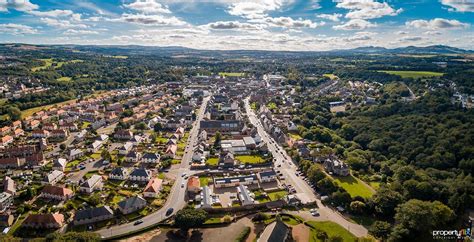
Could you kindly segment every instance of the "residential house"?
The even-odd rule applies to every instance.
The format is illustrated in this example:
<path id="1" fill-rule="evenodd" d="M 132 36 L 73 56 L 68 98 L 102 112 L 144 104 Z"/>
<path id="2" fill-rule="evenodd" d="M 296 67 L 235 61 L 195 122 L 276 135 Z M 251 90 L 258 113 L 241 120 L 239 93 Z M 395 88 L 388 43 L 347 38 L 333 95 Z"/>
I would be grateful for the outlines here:
<path id="1" fill-rule="evenodd" d="M 33 130 L 32 133 L 32 137 L 35 138 L 48 138 L 50 136 L 50 132 L 47 130 L 39 129 L 41 130 Z"/>
<path id="2" fill-rule="evenodd" d="M 201 191 L 200 195 L 201 199 L 201 207 L 204 208 L 212 208 L 213 203 L 214 205 L 214 200 L 212 196 L 212 193 L 209 187 L 210 186 L 204 186 L 202 190 Z"/>
<path id="3" fill-rule="evenodd" d="M 0 168 L 3 169 L 13 168 L 17 168 L 21 167 L 25 165 L 25 160 L 24 158 L 12 157 L 10 158 L 0 158 Z"/>
<path id="4" fill-rule="evenodd" d="M 13 195 L 9 193 L 5 192 L 1 192 L 3 193 L 0 193 L 0 211 L 4 211 L 10 207 L 12 205 L 13 201 Z"/>
<path id="5" fill-rule="evenodd" d="M 140 157 L 140 153 L 139 153 L 135 151 L 130 151 L 125 157 L 125 161 L 131 163 L 135 163 L 139 161 Z"/>
<path id="6" fill-rule="evenodd" d="M 54 185 L 58 182 L 64 177 L 64 173 L 62 171 L 54 170 L 51 172 L 43 179 L 42 184 L 47 185 Z"/>
<path id="7" fill-rule="evenodd" d="M 1 145 L 6 146 L 13 142 L 13 137 L 9 135 L 5 135 L 7 136 L 3 136 L 1 139 Z"/>
<path id="8" fill-rule="evenodd" d="M 158 197 L 160 192 L 162 188 L 162 184 L 163 180 L 162 179 L 154 178 L 150 180 L 146 186 L 143 192 L 143 196 L 146 198 L 147 197 L 155 198 Z"/>
<path id="9" fill-rule="evenodd" d="M 231 167 L 235 165 L 236 164 L 236 160 L 234 158 L 234 154 L 230 152 L 226 152 L 228 153 L 221 153 L 219 160 L 220 160 L 219 163 L 222 163 L 224 167 Z"/>
<path id="10" fill-rule="evenodd" d="M 109 174 L 109 179 L 118 180 L 127 180 L 129 176 L 129 170 L 125 168 L 121 167 L 115 167 Z"/>
<path id="11" fill-rule="evenodd" d="M 59 158 L 55 160 L 54 160 L 52 169 L 55 170 L 61 171 L 64 172 L 67 164 L 67 160 L 63 158 Z"/>
<path id="12" fill-rule="evenodd" d="M 152 176 L 152 172 L 149 170 L 142 168 L 136 168 L 130 173 L 129 180 L 132 181 L 146 182 L 150 180 Z"/>
<path id="13" fill-rule="evenodd" d="M 24 227 L 38 229 L 42 228 L 43 229 L 56 229 L 61 228 L 64 224 L 65 220 L 64 219 L 64 215 L 57 213 L 53 214 L 29 214 L 27 218 L 23 221 L 22 226 Z"/>
<path id="14" fill-rule="evenodd" d="M 65 201 L 73 197 L 74 194 L 72 190 L 67 188 L 56 186 L 46 185 L 41 192 L 40 197 L 44 198 L 49 199 L 64 201 Z"/>
<path id="15" fill-rule="evenodd" d="M 58 129 L 50 131 L 50 136 L 51 138 L 60 139 L 66 139 L 69 135 L 69 131 L 64 129 Z"/>
<path id="16" fill-rule="evenodd" d="M 16 139 L 17 138 L 24 135 L 24 130 L 20 128 L 18 128 L 14 130 L 13 135 Z"/>
<path id="17" fill-rule="evenodd" d="M 83 156 L 83 151 L 79 149 L 72 149 L 69 153 L 69 160 L 71 161 L 79 158 Z"/>
<path id="18" fill-rule="evenodd" d="M 165 156 L 168 157 L 175 159 L 174 158 L 176 157 L 177 149 L 178 148 L 177 145 L 168 145 L 165 152 Z"/>
<path id="19" fill-rule="evenodd" d="M 199 193 L 201 189 L 200 184 L 200 180 L 198 176 L 190 176 L 187 182 L 187 189 L 188 195 L 194 195 Z"/>
<path id="20" fill-rule="evenodd" d="M 126 142 L 126 143 L 122 145 L 119 149 L 119 154 L 122 155 L 127 155 L 128 153 L 133 147 L 134 146 L 132 142 Z"/>
<path id="21" fill-rule="evenodd" d="M 257 242 L 280 242 L 293 241 L 291 234 L 291 227 L 287 226 L 284 222 L 282 222 L 280 218 L 276 218 L 275 222 L 269 224 L 264 230 L 260 236 L 257 240 Z"/>
<path id="22" fill-rule="evenodd" d="M 12 124 L 12 127 L 13 129 L 22 128 L 22 124 L 20 120 L 16 120 L 18 121 L 14 121 Z"/>
<path id="23" fill-rule="evenodd" d="M 227 187 L 235 187 L 240 185 L 241 184 L 246 185 L 257 184 L 258 182 L 257 176 L 253 174 L 249 175 L 245 175 L 232 177 L 214 178 L 214 184 L 216 188 Z"/>
<path id="24" fill-rule="evenodd" d="M 123 214 L 129 214 L 142 209 L 147 206 L 147 204 L 146 200 L 139 196 L 135 196 L 133 197 L 127 198 L 121 201 L 117 204 L 118 206 L 119 211 Z"/>
<path id="25" fill-rule="evenodd" d="M 338 159 L 334 159 L 330 158 L 331 159 L 326 159 L 323 164 L 325 170 L 330 174 L 336 175 L 339 176 L 346 176 L 350 175 L 350 173 L 349 166 L 342 161 Z"/>
<path id="26" fill-rule="evenodd" d="M 258 173 L 259 178 L 261 183 L 270 182 L 276 181 L 277 179 L 277 175 L 275 171 L 273 170 L 269 170 L 267 171 L 263 171 Z"/>
<path id="27" fill-rule="evenodd" d="M 75 213 L 73 223 L 75 225 L 79 225 L 95 223 L 108 220 L 114 218 L 114 213 L 112 209 L 108 206 L 103 206 L 99 207 L 90 208 L 79 210 Z"/>
<path id="28" fill-rule="evenodd" d="M 119 130 L 114 134 L 114 138 L 121 140 L 129 140 L 133 137 L 133 133 L 129 130 Z"/>
<path id="29" fill-rule="evenodd" d="M 145 153 L 142 157 L 141 159 L 143 163 L 151 163 L 155 164 L 159 163 L 160 159 L 160 155 L 157 153 Z"/>
<path id="30" fill-rule="evenodd" d="M 10 194 L 14 196 L 16 193 L 16 186 L 15 181 L 8 176 L 5 176 L 4 180 L 3 178 L 3 192 L 9 193 Z"/>
<path id="31" fill-rule="evenodd" d="M 89 152 L 94 153 L 98 151 L 103 145 L 103 142 L 99 140 L 95 140 L 92 144 L 89 145 L 88 150 Z"/>
<path id="32" fill-rule="evenodd" d="M 240 201 L 243 206 L 248 205 L 254 204 L 255 202 L 254 198 L 251 196 L 251 192 L 249 190 L 245 185 L 241 184 L 237 187 L 237 194 Z"/>
<path id="33" fill-rule="evenodd" d="M 98 190 L 101 190 L 103 186 L 102 177 L 103 176 L 97 175 L 93 175 L 90 178 L 80 185 L 80 189 L 79 187 L 80 192 L 89 193 L 91 193 Z"/>

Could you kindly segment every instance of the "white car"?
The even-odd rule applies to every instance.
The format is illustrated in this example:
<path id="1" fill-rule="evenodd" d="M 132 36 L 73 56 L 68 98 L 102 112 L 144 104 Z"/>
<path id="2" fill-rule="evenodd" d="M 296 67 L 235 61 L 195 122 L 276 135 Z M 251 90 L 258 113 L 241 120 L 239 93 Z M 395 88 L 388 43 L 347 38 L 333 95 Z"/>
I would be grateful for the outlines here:
<path id="1" fill-rule="evenodd" d="M 310 208 L 310 212 L 312 216 L 319 216 L 320 215 L 318 210 L 315 208 L 311 209 Z"/>

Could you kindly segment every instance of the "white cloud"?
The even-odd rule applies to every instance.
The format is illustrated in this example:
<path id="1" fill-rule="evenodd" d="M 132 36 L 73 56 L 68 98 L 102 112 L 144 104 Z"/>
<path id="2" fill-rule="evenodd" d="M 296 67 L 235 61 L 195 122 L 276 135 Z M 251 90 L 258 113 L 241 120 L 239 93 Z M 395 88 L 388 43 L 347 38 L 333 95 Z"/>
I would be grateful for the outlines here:
<path id="1" fill-rule="evenodd" d="M 211 23 L 205 25 L 205 27 L 216 30 L 234 30 L 239 29 L 254 30 L 258 30 L 263 29 L 264 26 L 256 24 L 244 23 L 243 23 L 236 21 L 220 21 Z"/>
<path id="2" fill-rule="evenodd" d="M 132 14 L 123 14 L 120 19 L 122 21 L 132 23 L 148 25 L 172 26 L 175 26 L 186 25 L 187 23 L 173 16 L 167 17 L 168 16 L 156 15 Z"/>
<path id="3" fill-rule="evenodd" d="M 65 35 L 84 35 L 99 34 L 99 32 L 98 31 L 88 30 L 79 30 L 73 29 L 69 29 L 64 32 Z"/>
<path id="4" fill-rule="evenodd" d="M 125 4 L 124 7 L 138 11 L 143 13 L 156 14 L 156 13 L 167 14 L 168 14 L 172 12 L 168 9 L 168 7 L 161 4 L 154 0 L 137 0 L 134 2 L 129 4 Z"/>
<path id="5" fill-rule="evenodd" d="M 7 24 L 0 24 L 0 33 L 4 34 L 19 35 L 29 34 L 33 34 L 37 33 L 37 30 L 36 29 L 26 25 L 9 23 Z"/>
<path id="6" fill-rule="evenodd" d="M 0 11 L 8 11 L 8 9 L 14 9 L 18 11 L 22 11 L 25 12 L 34 10 L 39 8 L 39 6 L 30 2 L 29 0 L 0 0 Z"/>
<path id="7" fill-rule="evenodd" d="M 239 16 L 246 18 L 252 19 L 257 18 L 262 18 L 267 16 L 267 12 L 277 10 L 281 8 L 284 4 L 284 0 L 256 0 L 252 1 L 239 2 L 235 3 L 230 6 L 228 13 L 232 15 Z"/>
<path id="8" fill-rule="evenodd" d="M 400 42 L 414 42 L 423 40 L 425 38 L 418 36 L 408 36 L 400 38 L 397 40 Z"/>
<path id="9" fill-rule="evenodd" d="M 441 0 L 441 3 L 444 5 L 451 7 L 450 10 L 454 11 L 463 12 L 474 12 L 474 1 L 470 0 Z"/>
<path id="10" fill-rule="evenodd" d="M 345 39 L 346 40 L 349 42 L 358 41 L 364 41 L 371 40 L 374 35 L 376 35 L 376 33 L 370 32 L 357 32 L 352 36 Z"/>
<path id="11" fill-rule="evenodd" d="M 399 9 L 395 10 L 389 4 L 385 2 L 383 3 L 377 2 L 373 0 L 340 0 L 336 6 L 336 7 L 350 10 L 345 16 L 346 18 L 355 19 L 372 19 L 379 18 L 385 16 L 393 16 L 397 15 L 403 11 L 403 9 Z"/>
<path id="12" fill-rule="evenodd" d="M 30 14 L 41 17 L 51 17 L 53 18 L 70 16 L 74 14 L 73 11 L 69 10 L 52 10 L 50 11 L 43 11 L 45 12 L 37 11 L 29 11 Z"/>
<path id="13" fill-rule="evenodd" d="M 71 21 L 67 20 L 62 20 L 53 18 L 49 18 L 48 17 L 44 18 L 40 18 L 41 21 L 47 25 L 52 27 L 63 28 L 61 29 L 72 28 L 88 28 L 88 26 L 84 24 L 80 23 L 75 23 Z"/>
<path id="14" fill-rule="evenodd" d="M 425 29 L 430 29 L 434 30 L 441 29 L 453 29 L 468 28 L 470 25 L 467 23 L 463 23 L 457 20 L 451 20 L 440 18 L 434 18 L 436 19 L 428 20 L 415 20 L 406 22 L 406 26 L 414 28 Z"/>
<path id="15" fill-rule="evenodd" d="M 264 17 L 266 18 L 250 20 L 250 22 L 264 23 L 267 24 L 271 27 L 295 28 L 314 28 L 325 25 L 325 22 L 321 22 L 317 23 L 307 19 L 298 18 L 300 19 L 294 19 L 290 17 Z"/>
<path id="16" fill-rule="evenodd" d="M 352 19 L 347 22 L 340 25 L 333 26 L 333 29 L 338 30 L 362 30 L 376 26 L 376 24 L 374 24 L 362 19 Z"/>
<path id="17" fill-rule="evenodd" d="M 316 15 L 316 17 L 329 20 L 336 22 L 339 22 L 341 17 L 344 15 L 335 13 L 333 14 L 322 14 Z"/>

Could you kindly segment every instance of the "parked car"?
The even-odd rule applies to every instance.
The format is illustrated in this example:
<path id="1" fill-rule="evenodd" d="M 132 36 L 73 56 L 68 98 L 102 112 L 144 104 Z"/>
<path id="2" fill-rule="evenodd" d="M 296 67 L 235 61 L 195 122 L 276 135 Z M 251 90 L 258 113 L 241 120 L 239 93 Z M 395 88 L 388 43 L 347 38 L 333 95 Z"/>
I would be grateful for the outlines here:
<path id="1" fill-rule="evenodd" d="M 144 222 L 142 220 L 138 220 L 134 222 L 134 224 L 135 226 L 140 224 Z"/>
<path id="2" fill-rule="evenodd" d="M 174 209 L 173 208 L 169 208 L 166 212 L 166 216 L 169 216 L 173 213 Z"/>
<path id="3" fill-rule="evenodd" d="M 310 214 L 311 212 L 312 216 L 319 216 L 320 215 L 318 210 L 314 208 L 312 209 L 310 209 Z"/>

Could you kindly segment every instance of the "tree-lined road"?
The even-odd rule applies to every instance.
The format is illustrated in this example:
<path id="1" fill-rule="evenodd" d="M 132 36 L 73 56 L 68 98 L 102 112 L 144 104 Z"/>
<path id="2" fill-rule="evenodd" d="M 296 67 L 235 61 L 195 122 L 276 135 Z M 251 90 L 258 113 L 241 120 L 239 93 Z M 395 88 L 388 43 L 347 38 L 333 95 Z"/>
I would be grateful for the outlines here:
<path id="1" fill-rule="evenodd" d="M 285 177 L 287 184 L 291 184 L 295 189 L 298 194 L 304 194 L 307 200 L 306 202 L 316 202 L 319 209 L 320 217 L 314 217 L 314 220 L 328 220 L 337 223 L 348 230 L 355 235 L 360 237 L 369 235 L 367 229 L 361 225 L 350 222 L 340 214 L 331 208 L 326 206 L 318 199 L 314 190 L 300 177 L 296 175 L 297 170 L 296 166 L 283 148 L 273 140 L 273 138 L 266 132 L 258 118 L 250 107 L 249 98 L 244 99 L 245 109 L 250 121 L 257 129 L 258 133 L 261 137 L 262 141 L 266 143 L 270 152 L 276 160 L 275 165 L 282 165 L 279 169 Z"/>

